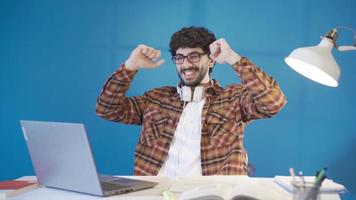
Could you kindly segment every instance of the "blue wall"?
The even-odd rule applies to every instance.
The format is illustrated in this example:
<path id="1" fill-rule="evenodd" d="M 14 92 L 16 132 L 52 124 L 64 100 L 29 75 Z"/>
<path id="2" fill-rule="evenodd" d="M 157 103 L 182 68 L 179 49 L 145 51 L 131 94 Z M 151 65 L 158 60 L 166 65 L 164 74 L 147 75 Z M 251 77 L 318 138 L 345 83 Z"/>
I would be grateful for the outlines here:
<path id="1" fill-rule="evenodd" d="M 356 193 L 356 121 L 354 117 L 356 110 L 356 94 L 352 88 L 356 86 L 356 52 L 333 52 L 342 70 L 339 88 L 325 87 L 306 79 L 287 67 L 283 60 L 294 48 L 316 44 L 320 41 L 319 37 L 337 25 L 347 25 L 356 29 L 356 0 L 350 0 L 323 0 L 218 1 L 188 0 L 178 1 L 156 0 L 149 1 L 137 0 L 91 0 L 57 1 L 36 0 L 32 1 L 20 0 L 0 0 L 0 7 L 0 119 L 0 179 L 6 179 L 33 174 L 33 170 L 19 124 L 20 119 L 78 122 L 85 123 L 93 148 L 99 170 L 103 173 L 124 175 L 132 174 L 134 147 L 140 131 L 140 126 L 129 126 L 106 121 L 95 116 L 95 100 L 105 80 L 125 59 L 136 45 L 140 43 L 151 45 L 163 51 L 163 56 L 167 62 L 163 67 L 155 70 L 143 70 L 137 75 L 128 95 L 139 95 L 151 88 L 164 85 L 175 85 L 178 80 L 168 52 L 168 44 L 171 34 L 183 26 L 195 25 L 208 27 L 216 33 L 217 37 L 224 37 L 242 55 L 249 57 L 277 80 L 288 98 L 288 104 L 280 114 L 274 118 L 253 122 L 246 130 L 246 147 L 249 153 L 250 162 L 256 166 L 255 176 L 287 175 L 290 165 L 310 176 L 324 166 L 328 167 L 329 177 L 346 185 L 352 194 L 344 195 L 344 199 L 352 199 Z M 217 65 L 212 75 L 224 85 L 239 81 L 229 66 Z M 339 44 L 349 44 L 353 43 L 351 32 L 340 30 Z"/>

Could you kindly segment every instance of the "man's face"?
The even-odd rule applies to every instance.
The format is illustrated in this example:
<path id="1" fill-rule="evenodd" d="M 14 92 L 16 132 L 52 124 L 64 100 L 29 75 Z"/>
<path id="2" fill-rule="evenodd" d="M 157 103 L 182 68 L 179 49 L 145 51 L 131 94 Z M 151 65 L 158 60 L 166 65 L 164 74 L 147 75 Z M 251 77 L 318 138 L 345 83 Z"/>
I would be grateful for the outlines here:
<path id="1" fill-rule="evenodd" d="M 176 65 L 178 74 L 180 78 L 184 85 L 194 87 L 202 83 L 208 83 L 210 79 L 208 71 L 212 63 L 210 58 L 205 54 L 201 48 L 178 48 L 176 52 Z"/>

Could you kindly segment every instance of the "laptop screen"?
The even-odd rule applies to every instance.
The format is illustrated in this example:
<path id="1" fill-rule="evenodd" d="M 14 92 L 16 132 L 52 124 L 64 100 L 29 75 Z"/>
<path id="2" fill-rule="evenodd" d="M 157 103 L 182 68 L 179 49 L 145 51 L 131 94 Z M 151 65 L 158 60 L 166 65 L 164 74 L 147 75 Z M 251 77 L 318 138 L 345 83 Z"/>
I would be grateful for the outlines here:
<path id="1" fill-rule="evenodd" d="M 33 121 L 21 120 L 20 122 L 29 151 L 34 169 L 39 183 L 46 186 L 85 193 L 93 194 L 101 196 L 103 195 L 101 188 L 97 171 L 85 129 L 83 124 L 69 123 L 53 122 Z"/>

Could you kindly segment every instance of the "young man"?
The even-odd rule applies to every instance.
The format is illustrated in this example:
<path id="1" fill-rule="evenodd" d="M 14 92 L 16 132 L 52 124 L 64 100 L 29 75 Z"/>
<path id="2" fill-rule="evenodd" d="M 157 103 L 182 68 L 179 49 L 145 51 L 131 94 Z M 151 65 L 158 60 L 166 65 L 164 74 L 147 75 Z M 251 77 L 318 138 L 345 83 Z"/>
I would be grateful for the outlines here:
<path id="1" fill-rule="evenodd" d="M 142 131 L 135 152 L 135 175 L 189 176 L 210 175 L 245 175 L 247 171 L 247 155 L 243 145 L 244 129 L 248 122 L 254 119 L 271 117 L 280 111 L 287 101 L 275 80 L 267 75 L 246 58 L 242 57 L 232 49 L 224 39 L 216 40 L 214 34 L 202 27 L 188 27 L 174 33 L 170 42 L 170 51 L 179 77 L 181 81 L 177 87 L 163 87 L 151 90 L 140 96 L 126 97 L 125 94 L 136 73 L 142 68 L 157 68 L 165 62 L 160 58 L 161 52 L 151 47 L 144 45 L 140 45 L 134 49 L 126 61 L 106 82 L 97 101 L 96 111 L 97 115 L 109 120 L 130 124 L 142 124 Z M 242 84 L 233 84 L 224 89 L 214 80 L 210 79 L 210 73 L 215 63 L 228 63 L 233 69 L 240 77 Z"/>

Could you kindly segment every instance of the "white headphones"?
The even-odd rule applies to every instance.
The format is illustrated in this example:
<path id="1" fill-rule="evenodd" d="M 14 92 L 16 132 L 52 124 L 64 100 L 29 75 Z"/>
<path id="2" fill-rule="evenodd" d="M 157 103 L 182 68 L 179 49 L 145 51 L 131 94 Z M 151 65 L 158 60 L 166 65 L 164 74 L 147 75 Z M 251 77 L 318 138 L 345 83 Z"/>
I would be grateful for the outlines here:
<path id="1" fill-rule="evenodd" d="M 202 100 L 206 97 L 205 88 L 202 86 L 197 86 L 194 88 L 194 92 L 191 90 L 193 90 L 191 87 L 187 86 L 177 86 L 177 91 L 180 96 L 181 100 L 186 102 L 195 101 L 193 102 L 198 102 Z"/>

